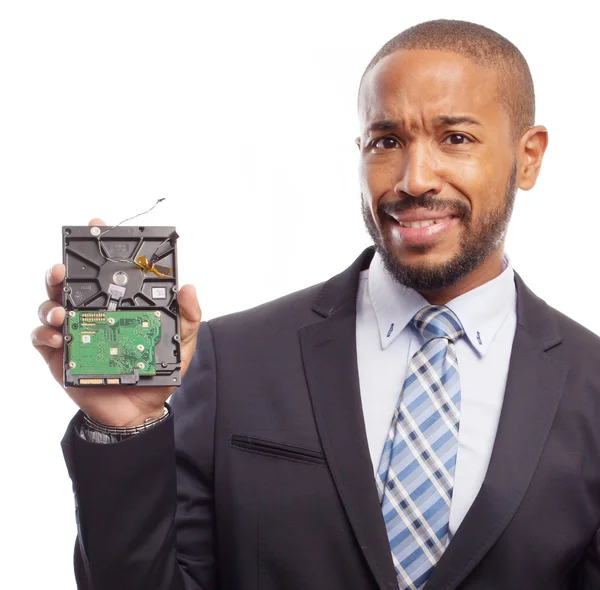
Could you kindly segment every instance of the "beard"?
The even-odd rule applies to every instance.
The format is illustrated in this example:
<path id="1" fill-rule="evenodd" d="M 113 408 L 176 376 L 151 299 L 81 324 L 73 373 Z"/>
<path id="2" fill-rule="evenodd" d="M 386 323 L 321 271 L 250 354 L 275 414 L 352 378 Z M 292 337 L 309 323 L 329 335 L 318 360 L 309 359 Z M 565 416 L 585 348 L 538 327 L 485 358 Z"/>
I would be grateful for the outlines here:
<path id="1" fill-rule="evenodd" d="M 377 251 L 381 256 L 385 269 L 396 282 L 420 292 L 435 291 L 451 287 L 478 267 L 503 243 L 512 213 L 517 190 L 516 183 L 517 166 L 514 162 L 506 189 L 504 203 L 500 208 L 488 212 L 475 222 L 473 222 L 471 210 L 464 202 L 456 200 L 441 200 L 426 194 L 416 198 L 410 197 L 397 202 L 379 204 L 376 214 L 381 221 L 391 213 L 420 208 L 434 211 L 453 209 L 463 229 L 460 236 L 458 251 L 450 260 L 441 264 L 406 264 L 395 256 L 388 239 L 382 235 L 365 200 L 362 198 L 362 212 L 364 223 Z M 433 246 L 427 245 L 410 246 L 414 253 L 425 253 Z"/>

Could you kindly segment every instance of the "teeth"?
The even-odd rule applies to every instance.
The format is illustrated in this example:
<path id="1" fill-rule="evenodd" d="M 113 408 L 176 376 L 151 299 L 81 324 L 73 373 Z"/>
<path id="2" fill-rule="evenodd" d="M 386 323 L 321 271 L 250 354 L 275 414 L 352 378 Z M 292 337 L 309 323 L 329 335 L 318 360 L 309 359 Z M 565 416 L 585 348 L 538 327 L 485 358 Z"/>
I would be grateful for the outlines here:
<path id="1" fill-rule="evenodd" d="M 446 218 L 431 220 L 426 220 L 410 222 L 399 222 L 401 226 L 409 228 L 414 228 L 427 227 L 436 224 L 451 218 L 446 216 Z"/>
<path id="2" fill-rule="evenodd" d="M 405 222 L 401 222 L 402 227 L 412 228 L 416 228 L 425 227 L 429 226 L 434 225 L 435 221 L 431 220 L 423 220 L 425 221 Z"/>

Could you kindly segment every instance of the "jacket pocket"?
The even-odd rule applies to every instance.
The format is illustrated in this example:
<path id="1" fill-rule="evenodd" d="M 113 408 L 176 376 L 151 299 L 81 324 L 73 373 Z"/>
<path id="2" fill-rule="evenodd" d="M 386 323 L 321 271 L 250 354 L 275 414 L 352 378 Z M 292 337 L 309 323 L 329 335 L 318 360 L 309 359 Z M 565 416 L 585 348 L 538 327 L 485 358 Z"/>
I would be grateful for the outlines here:
<path id="1" fill-rule="evenodd" d="M 242 435 L 231 435 L 231 446 L 238 449 L 252 452 L 283 459 L 293 460 L 311 464 L 326 465 L 325 456 L 321 451 L 274 441 L 258 437 Z"/>

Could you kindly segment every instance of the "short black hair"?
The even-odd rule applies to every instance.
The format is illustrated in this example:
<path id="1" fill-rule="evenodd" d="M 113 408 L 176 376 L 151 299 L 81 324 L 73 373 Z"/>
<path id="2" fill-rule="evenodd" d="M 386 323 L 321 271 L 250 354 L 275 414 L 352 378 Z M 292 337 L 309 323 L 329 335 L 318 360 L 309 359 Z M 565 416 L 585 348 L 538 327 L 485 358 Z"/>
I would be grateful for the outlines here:
<path id="1" fill-rule="evenodd" d="M 515 45 L 497 32 L 481 25 L 466 21 L 440 19 L 421 23 L 405 30 L 386 42 L 368 64 L 361 78 L 359 91 L 368 72 L 385 57 L 400 50 L 434 50 L 454 52 L 470 59 L 478 65 L 496 70 L 499 77 L 499 96 L 512 120 L 513 138 L 517 139 L 527 128 L 534 125 L 535 115 L 535 98 L 533 82 L 529 67 L 523 55 Z"/>

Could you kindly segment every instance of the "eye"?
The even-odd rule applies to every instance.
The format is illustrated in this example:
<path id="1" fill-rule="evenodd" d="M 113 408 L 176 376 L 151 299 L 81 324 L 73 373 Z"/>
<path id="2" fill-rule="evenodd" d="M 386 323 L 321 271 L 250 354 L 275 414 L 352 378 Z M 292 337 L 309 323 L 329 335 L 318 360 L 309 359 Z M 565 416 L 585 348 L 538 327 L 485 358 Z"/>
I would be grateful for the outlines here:
<path id="1" fill-rule="evenodd" d="M 372 147 L 376 149 L 380 149 L 385 150 L 394 149 L 400 147 L 399 142 L 395 139 L 391 137 L 383 137 L 376 140 L 372 143 Z"/>
<path id="2" fill-rule="evenodd" d="M 448 136 L 444 141 L 445 144 L 450 145 L 462 145 L 473 142 L 470 138 L 465 135 L 461 133 L 453 133 Z"/>

